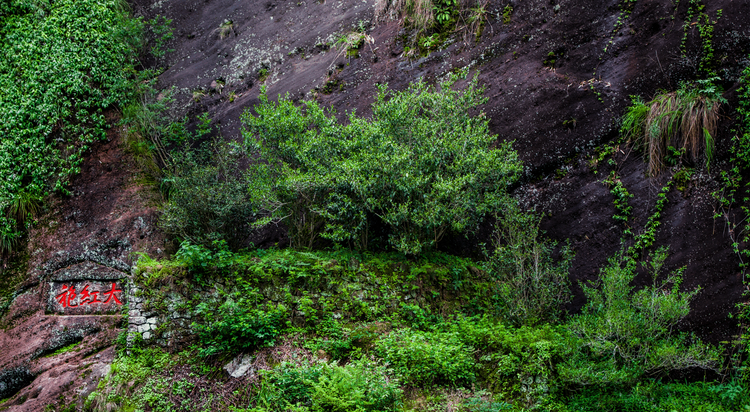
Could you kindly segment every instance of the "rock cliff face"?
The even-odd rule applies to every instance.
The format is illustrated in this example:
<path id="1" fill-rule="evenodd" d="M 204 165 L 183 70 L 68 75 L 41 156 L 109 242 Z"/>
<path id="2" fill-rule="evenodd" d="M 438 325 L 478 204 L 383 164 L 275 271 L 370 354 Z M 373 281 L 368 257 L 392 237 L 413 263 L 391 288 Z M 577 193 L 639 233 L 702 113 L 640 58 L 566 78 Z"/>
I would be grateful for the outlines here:
<path id="1" fill-rule="evenodd" d="M 389 18 L 388 8 L 377 17 L 378 2 L 350 0 L 314 2 L 200 0 L 133 0 L 133 11 L 149 20 L 160 14 L 171 20 L 175 36 L 167 47 L 175 50 L 160 61 L 146 63 L 167 67 L 159 78 L 160 88 L 174 88 L 179 112 L 193 116 L 207 111 L 226 139 L 240 139 L 239 116 L 258 102 L 261 86 L 272 96 L 288 93 L 294 99 L 317 99 L 343 115 L 351 110 L 367 115 L 379 83 L 399 90 L 421 78 L 433 83 L 454 69 L 469 68 L 486 88 L 487 104 L 482 108 L 499 140 L 512 140 L 526 166 L 526 177 L 514 192 L 526 206 L 548 214 L 541 225 L 551 239 L 570 241 L 576 255 L 570 275 L 575 282 L 596 279 L 599 268 L 621 248 L 622 225 L 613 220 L 613 197 L 602 181 L 614 169 L 633 198 L 632 229 L 641 232 L 670 173 L 650 179 L 640 152 L 624 144 L 617 147 L 611 162 L 591 163 L 597 148 L 618 138 L 619 120 L 632 94 L 650 98 L 660 89 L 675 90 L 681 81 L 698 79 L 704 44 L 695 25 L 686 24 L 688 1 L 646 0 L 629 2 L 633 11 L 625 14 L 619 1 L 569 0 L 489 1 L 486 25 L 480 37 L 453 35 L 441 48 L 422 57 L 407 57 L 407 34 L 397 20 Z M 106 272 L 115 278 L 128 278 L 135 251 L 157 256 L 169 248 L 156 226 L 158 195 L 137 183 L 132 162 L 121 146 L 120 129 L 113 127 L 106 142 L 94 146 L 73 185 L 73 197 L 56 199 L 31 230 L 25 253 L 6 263 L 6 278 L 18 281 L 9 287 L 13 294 L 1 301 L 0 399 L 10 397 L 8 410 L 37 411 L 61 396 L 84 398 L 113 357 L 112 343 L 123 323 L 119 315 L 93 314 L 63 317 L 46 309 L 54 281 L 87 279 L 86 273 Z M 670 190 L 654 244 L 670 246 L 668 270 L 686 266 L 683 288 L 701 287 L 684 328 L 710 341 L 728 340 L 737 330 L 727 315 L 741 298 L 744 281 L 723 220 L 714 218 L 717 204 L 711 193 L 720 189 L 719 172 L 726 169 L 735 113 L 739 73 L 750 63 L 750 0 L 716 0 L 703 10 L 715 23 L 712 43 L 714 68 L 726 90 L 714 164 L 710 169 L 700 168 L 677 189 Z M 374 41 L 362 46 L 356 58 L 331 47 L 339 37 L 362 27 Z M 488 222 L 478 240 L 448 239 L 442 247 L 445 251 L 468 255 L 477 241 L 485 241 L 492 228 Z M 574 285 L 575 298 L 569 310 L 574 313 L 585 303 L 580 289 Z M 80 342 L 82 350 L 54 352 Z M 510 3 L 509 22 L 502 13 Z M 80 269 L 80 276 L 63 273 Z"/>

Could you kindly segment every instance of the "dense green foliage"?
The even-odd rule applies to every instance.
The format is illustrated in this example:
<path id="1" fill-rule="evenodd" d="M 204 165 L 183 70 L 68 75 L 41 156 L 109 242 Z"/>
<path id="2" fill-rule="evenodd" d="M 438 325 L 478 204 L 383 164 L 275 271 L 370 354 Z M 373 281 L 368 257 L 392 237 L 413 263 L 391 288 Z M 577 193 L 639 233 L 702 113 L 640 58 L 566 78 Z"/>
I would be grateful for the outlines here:
<path id="1" fill-rule="evenodd" d="M 248 246 L 248 239 L 253 229 L 250 224 L 260 217 L 258 202 L 253 200 L 247 186 L 246 175 L 239 168 L 240 157 L 226 145 L 217 145 L 213 149 L 214 158 L 212 162 L 199 162 L 192 153 L 183 154 L 169 180 L 169 200 L 164 206 L 160 226 L 168 234 L 182 240 L 210 247 L 215 241 L 225 241 L 231 249 L 236 250 Z"/>
<path id="2" fill-rule="evenodd" d="M 410 259 L 400 254 L 375 254 L 346 251 L 326 252 L 302 252 L 283 249 L 258 250 L 246 253 L 232 254 L 218 244 L 218 251 L 191 244 L 183 244 L 174 261 L 160 261 L 161 270 L 151 269 L 158 264 L 144 257 L 139 263 L 138 281 L 149 285 L 151 291 L 148 295 L 158 299 L 158 293 L 167 292 L 171 281 L 179 278 L 181 283 L 196 282 L 217 288 L 215 296 L 192 296 L 200 309 L 196 314 L 202 316 L 207 326 L 230 316 L 246 319 L 260 314 L 255 309 L 269 300 L 284 306 L 289 311 L 281 326 L 288 320 L 294 325 L 315 331 L 320 323 L 324 325 L 333 318 L 356 321 L 405 320 L 414 325 L 426 325 L 437 319 L 430 314 L 448 310 L 461 310 L 468 314 L 495 312 L 490 293 L 495 284 L 469 260 L 435 252 L 428 253 L 418 259 Z M 413 301 L 404 301 L 403 295 L 414 295 Z M 225 286 L 213 285 L 218 278 Z"/>
<path id="3" fill-rule="evenodd" d="M 356 411 L 360 412 L 375 411 L 391 411 L 401 404 L 402 391 L 398 385 L 398 381 L 389 377 L 390 371 L 382 366 L 364 359 L 359 359 L 341 366 L 336 363 L 319 362 L 296 364 L 283 363 L 266 374 L 254 400 L 258 411 L 279 412 L 286 411 L 295 406 L 297 411 L 313 411 L 317 412 L 330 411 Z"/>
<path id="4" fill-rule="evenodd" d="M 564 316 L 562 309 L 570 300 L 568 273 L 573 252 L 541 237 L 539 216 L 521 211 L 506 191 L 517 180 L 522 168 L 511 142 L 497 143 L 483 114 L 470 114 L 486 101 L 475 77 L 464 90 L 452 89 L 461 76 L 453 76 L 435 89 L 420 81 L 401 93 L 381 86 L 370 119 L 350 113 L 345 125 L 314 101 L 297 106 L 285 97 L 273 102 L 263 93 L 254 113 L 243 116 L 246 140 L 242 146 L 210 142 L 207 116 L 194 134 L 187 131 L 187 120 L 169 116 L 170 96 L 137 81 L 133 56 L 141 45 L 142 21 L 128 18 L 123 2 L 89 0 L 54 2 L 11 0 L 0 3 L 0 174 L 9 177 L 0 186 L 0 252 L 14 249 L 29 219 L 52 189 L 64 193 L 68 177 L 78 172 L 85 151 L 106 129 L 105 109 L 130 101 L 123 111 L 127 120 L 126 144 L 168 200 L 160 226 L 182 243 L 176 257 L 156 262 L 143 255 L 133 278 L 144 298 L 144 309 L 176 322 L 175 310 L 187 315 L 178 324 L 167 321 L 153 331 L 154 340 L 188 334 L 184 352 L 169 354 L 146 345 L 139 336 L 121 350 L 107 375 L 86 401 L 86 410 L 126 411 L 225 410 L 250 412 L 298 411 L 750 411 L 747 368 L 740 365 L 724 383 L 674 383 L 669 374 L 693 368 L 719 372 L 721 351 L 675 329 L 688 313 L 690 301 L 700 291 L 680 289 L 682 270 L 662 274 L 667 249 L 658 249 L 644 262 L 636 260 L 651 248 L 672 181 L 658 195 L 654 213 L 634 241 L 602 269 L 597 283 L 581 284 L 587 302 L 581 314 Z M 648 154 L 652 176 L 689 156 L 693 162 L 704 152 L 708 165 L 712 157 L 718 107 L 724 101 L 711 80 L 657 95 L 648 103 L 635 98 L 623 122 L 623 133 L 640 141 Z M 464 18 L 471 33 L 481 34 L 487 1 L 402 0 L 423 51 L 439 46 L 456 22 Z M 496 237 L 484 263 L 435 252 L 446 233 L 471 234 L 488 215 L 497 214 Z M 744 133 L 737 134 L 731 160 L 736 168 L 724 175 L 730 198 L 722 197 L 722 207 L 729 208 L 741 196 L 741 170 L 750 164 L 750 68 L 742 75 L 745 88 L 739 89 Z M 292 246 L 307 251 L 275 249 L 233 252 L 254 246 L 248 242 L 253 229 L 282 221 L 288 228 Z M 699 70 L 711 74 L 713 25 L 704 13 L 697 19 L 704 51 Z M 631 196 L 613 172 L 609 180 L 619 221 L 628 224 Z M 248 378 L 228 380 L 221 367 L 238 354 L 250 354 L 254 362 Z M 159 60 L 170 34 L 168 20 L 154 19 L 152 53 Z M 635 289 L 634 282 L 639 272 L 651 275 L 651 285 Z M 750 313 L 744 305 L 739 317 L 745 327 Z M 334 251 L 311 251 L 317 245 L 334 245 Z M 509 3 L 502 12 L 508 25 L 513 9 Z M 221 25 L 220 37 L 231 29 L 231 20 Z M 741 231 L 732 239 L 738 256 Z M 636 0 L 620 4 L 628 14 Z M 179 294 L 183 299 L 176 307 L 168 300 Z M 371 250 L 395 250 L 395 253 L 370 253 Z"/>
<path id="5" fill-rule="evenodd" d="M 196 313 L 200 315 L 212 317 L 212 323 L 196 325 L 196 332 L 202 346 L 199 353 L 204 356 L 229 351 L 254 350 L 264 346 L 271 346 L 281 331 L 287 317 L 286 308 L 280 305 L 274 308 L 268 307 L 255 308 L 253 302 L 242 299 L 236 302 L 230 299 L 220 306 L 216 312 L 211 312 L 203 306 L 198 306 Z"/>
<path id="6" fill-rule="evenodd" d="M 425 332 L 407 329 L 400 329 L 391 333 L 378 342 L 377 350 L 384 360 L 393 366 L 394 370 L 403 378 L 405 383 L 413 385 L 428 386 L 441 383 L 453 385 L 471 384 L 476 378 L 476 362 L 472 354 L 473 348 L 464 344 L 456 331 L 443 333 Z"/>
<path id="7" fill-rule="evenodd" d="M 93 142 L 104 137 L 107 124 L 103 111 L 127 99 L 134 71 L 134 55 L 140 48 L 142 24 L 140 20 L 128 18 L 125 3 L 119 0 L 65 0 L 50 2 L 11 0 L 3 2 L 0 14 L 0 116 L 3 120 L 0 130 L 0 176 L 4 176 L 0 184 L 0 252 L 12 249 L 22 235 L 24 227 L 19 214 L 10 210 L 28 210 L 28 205 L 37 204 L 54 189 L 65 193 L 68 178 L 79 171 L 83 154 Z"/>
<path id="8" fill-rule="evenodd" d="M 338 243 L 362 250 L 370 248 L 378 241 L 406 254 L 417 254 L 434 247 L 447 232 L 471 233 L 485 215 L 499 209 L 506 201 L 506 188 L 515 181 L 521 170 L 521 164 L 508 141 L 490 149 L 497 138 L 489 133 L 487 120 L 482 116 L 472 116 L 469 111 L 485 101 L 475 79 L 463 90 L 450 89 L 459 77 L 454 75 L 436 91 L 420 81 L 402 92 L 389 91 L 381 85 L 370 121 L 350 113 L 348 125 L 342 125 L 314 101 L 306 102 L 304 111 L 285 98 L 274 104 L 263 94 L 254 116 L 247 112 L 244 117 L 246 144 L 259 152 L 268 165 L 271 190 L 262 201 L 272 220 L 285 222 L 289 228 L 293 247 L 311 248 L 318 235 Z M 385 225 L 387 229 L 386 240 L 375 237 L 373 228 Z M 250 185 L 266 189 L 268 184 Z"/>
<path id="9" fill-rule="evenodd" d="M 712 384 L 700 382 L 692 383 L 672 383 L 655 380 L 638 385 L 629 391 L 617 390 L 607 391 L 600 388 L 589 388 L 572 397 L 564 410 L 583 412 L 616 411 L 631 412 L 657 412 L 670 411 L 715 412 L 743 411 L 748 410 L 748 399 L 747 390 L 735 382 L 720 384 Z"/>
<path id="10" fill-rule="evenodd" d="M 144 256 L 139 262 L 135 281 L 143 285 L 146 309 L 171 314 L 161 299 L 170 291 L 181 290 L 192 317 L 196 344 L 176 363 L 197 371 L 210 366 L 218 356 L 222 365 L 238 353 L 250 351 L 262 371 L 231 400 L 221 403 L 207 395 L 194 395 L 194 406 L 182 409 L 243 410 L 267 411 L 392 410 L 442 410 L 450 406 L 462 411 L 541 410 L 657 410 L 665 406 L 699 409 L 704 402 L 716 410 L 739 410 L 750 403 L 750 394 L 736 379 L 724 384 L 665 384 L 653 379 L 664 379 L 672 372 L 694 368 L 709 370 L 719 368 L 720 350 L 674 330 L 676 325 L 688 313 L 690 300 L 698 291 L 680 291 L 681 272 L 662 273 L 666 250 L 658 250 L 647 261 L 638 263 L 627 251 L 614 257 L 601 272 L 598 284 L 583 285 L 588 302 L 583 312 L 553 325 L 545 323 L 517 327 L 498 306 L 498 294 L 507 280 L 480 270 L 472 261 L 432 252 L 412 260 L 398 254 L 277 250 L 260 250 L 236 254 L 219 245 L 213 249 L 187 243 L 174 260 L 153 261 Z M 173 396 L 169 385 L 160 384 L 124 390 L 135 399 L 153 399 L 154 411 L 169 410 L 167 405 L 179 405 L 187 396 Z M 636 290 L 631 284 L 639 266 L 653 277 L 651 286 Z M 94 399 L 128 378 L 114 375 Z M 549 251 L 550 245 L 536 238 L 518 250 L 533 246 Z M 153 379 L 158 382 L 174 372 L 159 371 Z M 181 376 L 189 382 L 195 380 L 183 371 Z"/>

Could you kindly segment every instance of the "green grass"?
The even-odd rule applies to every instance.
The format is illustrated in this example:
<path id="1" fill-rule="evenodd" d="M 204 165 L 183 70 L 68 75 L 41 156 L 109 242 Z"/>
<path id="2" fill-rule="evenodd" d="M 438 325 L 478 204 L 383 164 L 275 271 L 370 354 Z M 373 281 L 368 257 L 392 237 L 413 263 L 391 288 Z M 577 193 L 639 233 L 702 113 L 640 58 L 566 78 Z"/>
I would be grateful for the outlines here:
<path id="1" fill-rule="evenodd" d="M 63 347 L 58 349 L 52 353 L 49 354 L 44 357 L 51 357 L 70 352 L 74 351 L 82 342 L 83 341 L 79 341 Z"/>

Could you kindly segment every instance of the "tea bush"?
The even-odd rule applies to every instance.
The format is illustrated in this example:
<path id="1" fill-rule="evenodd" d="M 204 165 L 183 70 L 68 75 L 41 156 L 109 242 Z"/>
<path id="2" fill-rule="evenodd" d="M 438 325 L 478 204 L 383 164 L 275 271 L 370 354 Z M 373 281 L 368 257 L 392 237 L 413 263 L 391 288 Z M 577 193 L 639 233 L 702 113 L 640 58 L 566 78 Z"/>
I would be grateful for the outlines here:
<path id="1" fill-rule="evenodd" d="M 678 322 L 688 314 L 690 301 L 699 290 L 681 291 L 682 269 L 665 275 L 660 274 L 667 255 L 666 249 L 662 248 L 652 254 L 650 260 L 643 265 L 652 277 L 652 285 L 636 291 L 631 284 L 636 276 L 637 262 L 622 253 L 610 259 L 608 266 L 600 271 L 600 286 L 582 285 L 587 302 L 582 314 L 571 319 L 568 323 L 568 329 L 580 340 L 576 345 L 578 350 L 567 361 L 561 369 L 563 380 L 582 385 L 599 384 L 632 384 L 647 374 L 652 376 L 666 371 L 698 367 L 709 369 L 715 367 L 719 359 L 719 352 L 710 346 L 673 332 Z"/>
<path id="2" fill-rule="evenodd" d="M 511 142 L 501 142 L 492 150 L 497 138 L 489 133 L 487 120 L 483 115 L 471 116 L 471 110 L 486 101 L 475 77 L 463 91 L 451 89 L 460 76 L 454 74 L 436 90 L 419 80 L 403 92 L 388 91 L 385 86 L 380 86 L 371 121 L 351 113 L 348 125 L 342 125 L 314 101 L 305 102 L 304 109 L 294 106 L 287 96 L 274 103 L 264 94 L 254 116 L 248 111 L 243 115 L 245 143 L 268 162 L 272 181 L 272 194 L 267 195 L 265 207 L 271 214 L 271 220 L 284 221 L 289 228 L 293 247 L 310 248 L 318 236 L 361 250 L 373 247 L 375 227 L 387 227 L 386 243 L 404 254 L 418 254 L 436 246 L 448 232 L 471 233 L 485 216 L 501 207 L 505 201 L 507 187 L 516 181 L 522 168 Z"/>
<path id="3" fill-rule="evenodd" d="M 494 242 L 494 251 L 484 263 L 484 269 L 496 279 L 495 299 L 499 315 L 517 325 L 531 325 L 546 321 L 554 321 L 560 319 L 561 309 L 571 298 L 568 275 L 573 256 L 571 249 L 567 246 L 561 247 L 559 261 L 555 262 L 552 255 L 557 245 L 553 242 L 542 239 L 539 230 L 540 216 L 521 211 L 516 203 L 508 202 L 498 219 Z"/>

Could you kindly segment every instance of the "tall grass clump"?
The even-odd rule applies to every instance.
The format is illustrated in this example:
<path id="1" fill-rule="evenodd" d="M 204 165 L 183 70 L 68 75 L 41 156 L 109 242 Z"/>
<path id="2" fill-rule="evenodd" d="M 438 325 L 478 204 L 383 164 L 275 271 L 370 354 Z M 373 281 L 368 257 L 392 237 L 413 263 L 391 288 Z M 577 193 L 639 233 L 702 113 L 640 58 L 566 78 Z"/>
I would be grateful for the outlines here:
<path id="1" fill-rule="evenodd" d="M 375 5 L 375 20 L 398 19 L 409 32 L 407 43 L 404 53 L 409 56 L 413 56 L 418 52 L 426 52 L 438 47 L 453 33 L 464 33 L 464 41 L 472 33 L 478 40 L 485 24 L 489 24 L 487 0 L 378 0 Z"/>
<path id="2" fill-rule="evenodd" d="M 376 4 L 376 18 L 381 19 L 385 17 L 396 18 L 402 18 L 404 25 L 413 29 L 418 36 L 434 26 L 435 22 L 435 18 L 433 11 L 435 7 L 432 0 L 378 0 Z"/>
<path id="3" fill-rule="evenodd" d="M 716 133 L 720 108 L 725 101 L 719 88 L 712 83 L 719 78 L 701 80 L 692 85 L 684 84 L 676 91 L 657 94 L 651 101 L 646 102 L 634 95 L 633 103 L 627 110 L 622 122 L 621 132 L 626 137 L 635 141 L 643 147 L 645 156 L 648 160 L 648 171 L 651 176 L 656 176 L 666 167 L 665 159 L 670 151 L 670 147 L 688 157 L 695 162 L 703 155 L 708 167 L 713 158 L 714 140 Z"/>

